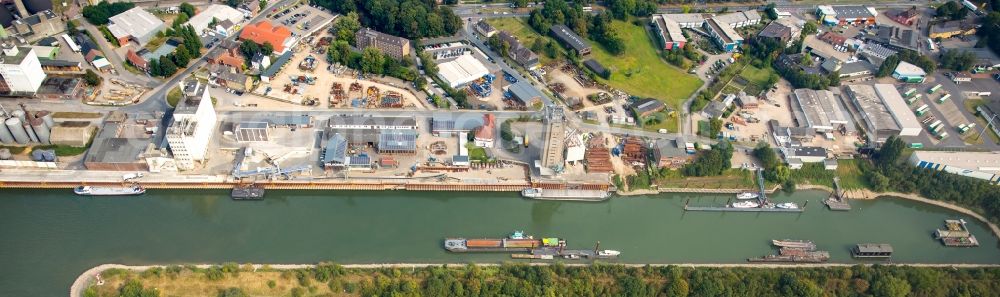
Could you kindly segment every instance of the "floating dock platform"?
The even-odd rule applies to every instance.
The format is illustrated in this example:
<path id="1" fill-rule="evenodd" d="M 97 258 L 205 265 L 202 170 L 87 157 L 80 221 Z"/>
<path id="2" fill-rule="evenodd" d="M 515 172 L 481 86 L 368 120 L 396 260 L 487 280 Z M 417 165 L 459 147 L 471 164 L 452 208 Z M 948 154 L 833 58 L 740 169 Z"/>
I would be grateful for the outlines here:
<path id="1" fill-rule="evenodd" d="M 804 208 L 792 209 L 770 208 L 740 208 L 728 207 L 724 206 L 720 207 L 694 206 L 686 206 L 683 208 L 687 211 L 706 211 L 729 212 L 761 212 L 784 213 L 800 213 L 804 211 Z"/>
<path id="2" fill-rule="evenodd" d="M 264 199 L 265 190 L 262 186 L 256 185 L 250 184 L 252 185 L 239 185 L 233 188 L 231 192 L 231 198 L 235 200 L 260 200 Z"/>
<path id="3" fill-rule="evenodd" d="M 837 200 L 832 198 L 825 200 L 822 202 L 827 205 L 830 210 L 837 211 L 847 211 L 851 210 L 851 207 L 849 203 L 845 201 L 841 200 Z"/>

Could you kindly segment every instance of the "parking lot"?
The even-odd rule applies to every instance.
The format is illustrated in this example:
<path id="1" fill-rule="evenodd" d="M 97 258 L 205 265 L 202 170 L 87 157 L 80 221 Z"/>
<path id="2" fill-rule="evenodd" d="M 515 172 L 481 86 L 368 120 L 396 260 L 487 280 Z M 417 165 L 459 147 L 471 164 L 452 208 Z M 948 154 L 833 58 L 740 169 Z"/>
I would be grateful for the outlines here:
<path id="1" fill-rule="evenodd" d="M 320 7 L 316 7 L 309 5 L 297 5 L 281 11 L 276 12 L 271 18 L 275 25 L 284 25 L 292 32 L 293 36 L 299 37 L 311 34 L 321 28 L 332 22 L 337 16 Z"/>
<path id="2" fill-rule="evenodd" d="M 966 143 L 958 130 L 957 126 L 974 122 L 972 115 L 966 111 L 963 105 L 966 98 L 961 86 L 957 85 L 949 78 L 939 72 L 929 76 L 923 84 L 904 84 L 897 87 L 902 95 L 912 89 L 916 89 L 916 95 L 920 98 L 909 104 L 914 111 L 927 104 L 929 110 L 923 115 L 918 114 L 918 118 L 925 130 L 919 136 L 903 137 L 910 143 L 921 143 L 925 146 L 930 146 L 940 148 L 956 148 L 965 147 Z M 929 125 L 939 121 L 942 126 L 939 134 L 948 133 L 943 139 L 931 133 Z M 932 93 L 928 91 L 940 83 L 941 88 Z M 939 99 L 949 95 L 946 101 L 939 103 Z"/>

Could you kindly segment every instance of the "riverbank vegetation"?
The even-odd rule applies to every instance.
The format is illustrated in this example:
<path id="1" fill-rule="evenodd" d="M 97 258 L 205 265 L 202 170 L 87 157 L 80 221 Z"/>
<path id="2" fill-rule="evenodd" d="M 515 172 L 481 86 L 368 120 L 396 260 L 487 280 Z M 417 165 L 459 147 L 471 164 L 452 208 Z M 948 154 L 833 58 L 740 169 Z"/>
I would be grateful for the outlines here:
<path id="1" fill-rule="evenodd" d="M 939 171 L 917 168 L 905 163 L 906 158 L 904 152 L 906 144 L 899 138 L 891 137 L 874 156 L 871 163 L 863 162 L 858 163 L 861 172 L 872 190 L 878 192 L 891 191 L 905 193 L 917 193 L 926 198 L 954 203 L 982 214 L 993 223 L 1000 223 L 1000 186 L 993 185 L 986 181 Z"/>
<path id="2" fill-rule="evenodd" d="M 601 264 L 569 267 L 561 265 L 533 266 L 518 264 L 505 264 L 498 266 L 466 266 L 410 268 L 349 269 L 337 265 L 323 264 L 313 268 L 282 270 L 263 268 L 255 270 L 248 265 L 227 264 L 206 269 L 176 266 L 149 269 L 141 273 L 113 268 L 101 274 L 106 284 L 87 288 L 85 297 L 122 296 L 222 296 L 226 297 L 245 296 L 682 296 L 989 296 L 1000 290 L 1000 268 L 932 268 L 897 266 L 864 266 L 817 268 L 688 268 L 672 266 L 658 267 L 631 267 Z"/>

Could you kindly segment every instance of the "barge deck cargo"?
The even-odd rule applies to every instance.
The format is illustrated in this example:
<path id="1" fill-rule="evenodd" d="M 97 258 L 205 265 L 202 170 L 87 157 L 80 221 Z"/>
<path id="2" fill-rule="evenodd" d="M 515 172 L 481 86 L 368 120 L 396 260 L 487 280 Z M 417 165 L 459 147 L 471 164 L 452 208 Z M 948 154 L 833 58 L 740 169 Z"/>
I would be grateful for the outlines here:
<path id="1" fill-rule="evenodd" d="M 967 222 L 963 219 L 958 220 L 945 220 L 946 229 L 937 229 L 934 234 L 945 246 L 952 247 L 974 247 L 979 246 L 979 243 L 975 236 L 969 232 L 966 226 Z"/>

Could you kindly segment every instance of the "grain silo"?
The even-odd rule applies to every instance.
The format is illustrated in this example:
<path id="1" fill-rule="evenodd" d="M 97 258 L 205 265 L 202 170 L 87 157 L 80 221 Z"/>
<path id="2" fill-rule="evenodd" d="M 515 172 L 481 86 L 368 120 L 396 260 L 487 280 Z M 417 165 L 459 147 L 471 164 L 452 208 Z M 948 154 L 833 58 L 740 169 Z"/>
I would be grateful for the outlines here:
<path id="1" fill-rule="evenodd" d="M 31 128 L 37 137 L 39 142 L 43 144 L 50 144 L 50 133 L 49 129 L 41 118 L 35 118 L 30 121 Z"/>
<path id="2" fill-rule="evenodd" d="M 26 144 L 30 142 L 30 138 L 22 126 L 20 118 L 12 117 L 5 120 L 5 124 L 7 128 L 14 138 L 17 143 L 22 144 Z"/>

